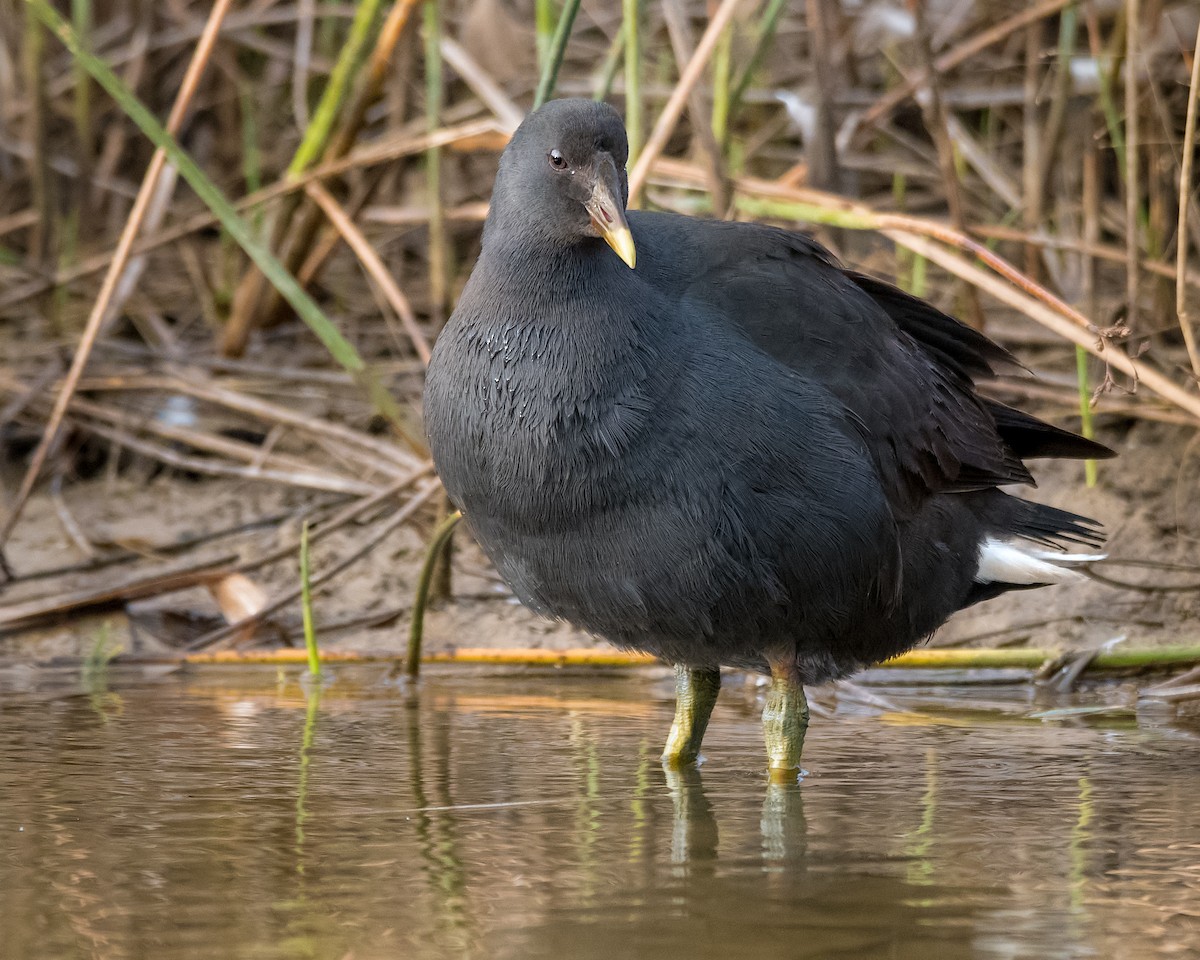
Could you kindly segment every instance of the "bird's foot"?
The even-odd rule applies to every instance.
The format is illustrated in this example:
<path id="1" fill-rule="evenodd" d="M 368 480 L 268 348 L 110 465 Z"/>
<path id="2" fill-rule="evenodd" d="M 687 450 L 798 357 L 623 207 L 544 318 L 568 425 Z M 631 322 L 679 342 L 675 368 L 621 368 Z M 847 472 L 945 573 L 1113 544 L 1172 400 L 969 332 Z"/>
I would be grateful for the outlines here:
<path id="1" fill-rule="evenodd" d="M 675 665 L 677 699 L 675 716 L 661 760 L 665 766 L 676 768 L 693 763 L 697 760 L 705 731 L 719 692 L 720 684 L 720 672 L 716 669 L 689 668 L 682 665 Z"/>
<path id="2" fill-rule="evenodd" d="M 769 762 L 768 774 L 772 783 L 794 783 L 799 775 L 801 755 L 809 718 L 809 710 L 802 683 L 794 666 L 772 661 L 771 666 L 772 679 L 763 713 L 764 738 Z"/>

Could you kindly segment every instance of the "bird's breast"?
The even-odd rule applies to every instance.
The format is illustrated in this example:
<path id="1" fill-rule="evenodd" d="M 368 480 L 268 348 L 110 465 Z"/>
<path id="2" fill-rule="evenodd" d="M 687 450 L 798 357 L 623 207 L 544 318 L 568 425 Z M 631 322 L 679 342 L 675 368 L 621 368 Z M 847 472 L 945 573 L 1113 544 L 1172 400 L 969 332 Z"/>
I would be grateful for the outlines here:
<path id="1" fill-rule="evenodd" d="M 453 498 L 468 514 L 512 521 L 526 527 L 562 522 L 578 512 L 599 509 L 629 483 L 624 458 L 643 436 L 656 406 L 644 363 L 610 349 L 591 350 L 569 340 L 561 326 L 517 324 L 468 324 L 459 329 L 447 328 L 437 345 L 426 385 L 426 426 L 437 469 Z"/>

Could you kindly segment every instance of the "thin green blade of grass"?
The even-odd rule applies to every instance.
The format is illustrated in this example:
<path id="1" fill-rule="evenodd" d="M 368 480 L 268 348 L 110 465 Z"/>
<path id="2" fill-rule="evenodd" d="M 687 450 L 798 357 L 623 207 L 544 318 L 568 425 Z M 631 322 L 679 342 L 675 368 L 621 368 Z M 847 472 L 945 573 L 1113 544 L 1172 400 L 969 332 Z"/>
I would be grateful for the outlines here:
<path id="1" fill-rule="evenodd" d="M 232 204 L 140 100 L 104 62 L 86 50 L 74 30 L 46 0 L 26 0 L 27 4 L 41 22 L 51 30 L 149 140 L 161 149 L 226 231 L 240 246 L 322 343 L 336 362 L 360 384 L 378 411 L 387 418 L 415 449 L 423 449 L 420 435 L 350 343 L 345 339 L 293 276 L 255 236 L 252 226 L 239 216 Z"/>
<path id="2" fill-rule="evenodd" d="M 315 633 L 312 603 L 309 554 L 309 524 L 305 520 L 301 530 L 299 563 L 301 583 L 301 604 L 303 629 L 309 674 L 314 678 L 318 678 L 321 673 L 320 658 Z"/>
<path id="3" fill-rule="evenodd" d="M 543 64 L 534 102 L 534 109 L 538 108 L 550 98 L 553 93 L 574 22 L 580 5 L 580 0 L 566 0 L 559 18 Z"/>
<path id="4" fill-rule="evenodd" d="M 1088 439 L 1094 439 L 1095 433 L 1091 404 L 1091 392 L 1088 368 L 1088 353 L 1082 346 L 1076 345 L 1076 362 L 1081 422 L 1081 434 Z M 1095 460 L 1088 458 L 1085 462 L 1085 474 L 1086 484 L 1089 488 L 1095 487 L 1098 479 L 1098 466 Z"/>
<path id="5" fill-rule="evenodd" d="M 461 511 L 454 510 L 444 518 L 435 530 L 427 547 L 424 561 L 419 575 L 410 624 L 410 630 L 406 654 L 404 671 L 409 680 L 415 681 L 419 675 L 423 637 L 423 624 L 436 564 L 449 542 L 455 528 L 462 518 Z"/>

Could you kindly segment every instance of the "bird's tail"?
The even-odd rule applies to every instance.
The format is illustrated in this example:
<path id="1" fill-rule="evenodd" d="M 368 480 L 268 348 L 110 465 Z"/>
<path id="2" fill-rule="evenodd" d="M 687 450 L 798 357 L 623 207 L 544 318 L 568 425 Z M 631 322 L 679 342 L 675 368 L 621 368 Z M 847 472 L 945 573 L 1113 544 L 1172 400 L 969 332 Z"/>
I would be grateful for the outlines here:
<path id="1" fill-rule="evenodd" d="M 1099 553 L 1071 553 L 1039 548 L 1028 542 L 1017 539 L 1005 541 L 988 538 L 981 544 L 977 571 L 974 579 L 976 583 L 1000 583 L 1018 585 L 1045 585 L 1079 580 L 1083 577 L 1074 567 L 1103 560 L 1107 554 Z"/>
<path id="2" fill-rule="evenodd" d="M 1082 578 L 1076 567 L 1106 559 L 1103 551 L 1104 535 L 1096 521 L 1053 507 L 1008 497 L 1009 514 L 999 532 L 993 532 L 981 541 L 975 582 L 1029 586 L 1067 582 Z M 1085 552 L 1069 552 L 1069 548 L 1080 546 L 1090 549 Z"/>

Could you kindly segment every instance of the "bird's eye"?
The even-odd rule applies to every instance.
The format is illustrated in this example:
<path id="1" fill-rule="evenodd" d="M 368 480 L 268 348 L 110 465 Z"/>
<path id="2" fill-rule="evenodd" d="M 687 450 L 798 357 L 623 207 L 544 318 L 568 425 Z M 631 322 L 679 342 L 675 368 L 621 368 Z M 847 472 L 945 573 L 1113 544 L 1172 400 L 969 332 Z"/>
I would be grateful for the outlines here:
<path id="1" fill-rule="evenodd" d="M 548 155 L 548 159 L 551 166 L 558 170 L 566 169 L 568 165 L 566 160 L 558 149 L 552 149 Z"/>

